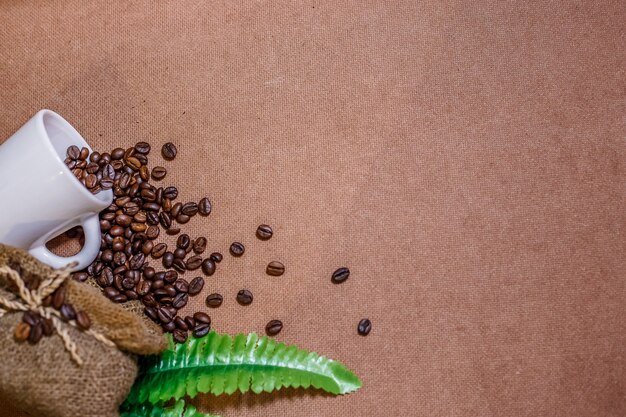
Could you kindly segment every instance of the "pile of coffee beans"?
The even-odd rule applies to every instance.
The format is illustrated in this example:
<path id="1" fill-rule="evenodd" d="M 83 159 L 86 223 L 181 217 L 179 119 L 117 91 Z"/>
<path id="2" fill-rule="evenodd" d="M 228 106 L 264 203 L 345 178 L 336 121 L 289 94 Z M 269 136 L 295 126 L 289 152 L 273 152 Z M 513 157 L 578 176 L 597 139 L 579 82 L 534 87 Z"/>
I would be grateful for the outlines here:
<path id="1" fill-rule="evenodd" d="M 74 274 L 74 279 L 84 281 L 91 277 L 102 287 L 104 295 L 114 302 L 122 303 L 131 300 L 140 300 L 144 306 L 144 313 L 173 336 L 174 340 L 182 343 L 192 334 L 197 337 L 205 335 L 211 329 L 211 317 L 201 311 L 181 318 L 177 313 L 188 304 L 189 298 L 198 295 L 205 285 L 204 277 L 212 276 L 224 256 L 219 252 L 213 252 L 208 256 L 203 255 L 207 248 L 207 239 L 203 235 L 193 239 L 187 234 L 181 233 L 181 227 L 195 215 L 209 216 L 213 206 L 207 196 L 198 202 L 180 200 L 176 186 L 161 186 L 155 183 L 165 180 L 168 171 L 163 166 L 148 167 L 151 145 L 146 142 L 139 142 L 128 149 L 116 148 L 109 152 L 89 152 L 88 148 L 68 147 L 65 162 L 82 184 L 93 193 L 112 188 L 115 199 L 109 207 L 100 213 L 101 249 L 95 261 L 84 270 Z M 161 155 L 169 162 L 177 157 L 177 147 L 169 141 L 161 147 Z M 236 294 L 236 301 L 244 307 L 253 303 L 253 294 L 246 288 Z M 267 265 L 266 274 L 280 277 L 286 268 L 281 262 L 273 261 Z M 270 225 L 260 224 L 256 231 L 257 238 L 264 241 L 274 236 Z M 224 297 L 214 292 L 206 297 L 206 306 L 216 308 L 222 305 Z M 266 327 L 266 333 L 271 336 L 278 334 L 284 326 L 280 320 L 271 320 Z M 228 250 L 233 257 L 242 257 L 246 247 L 240 242 L 233 242 Z M 331 276 L 334 283 L 344 282 L 349 276 L 348 268 L 340 268 Z M 175 247 L 157 241 L 162 231 L 169 235 L 178 235 Z M 68 231 L 67 236 L 75 235 L 76 231 Z M 359 333 L 363 334 L 359 323 Z"/>
<path id="2" fill-rule="evenodd" d="M 28 341 L 33 344 L 37 343 L 45 336 L 49 336 L 53 335 L 55 329 L 52 320 L 41 316 L 38 312 L 32 311 L 25 311 L 22 316 L 22 320 L 16 327 L 14 331 L 14 337 L 17 342 L 23 342 Z M 91 326 L 91 321 L 88 314 L 84 311 L 76 310 L 75 307 L 66 300 L 66 287 L 62 286 L 42 300 L 42 306 L 52 308 L 58 311 L 61 319 L 66 322 L 76 325 L 79 329 L 88 330 Z M 22 271 L 19 265 L 9 265 L 20 274 L 25 284 L 26 288 L 32 291 L 39 287 L 40 280 Z"/>

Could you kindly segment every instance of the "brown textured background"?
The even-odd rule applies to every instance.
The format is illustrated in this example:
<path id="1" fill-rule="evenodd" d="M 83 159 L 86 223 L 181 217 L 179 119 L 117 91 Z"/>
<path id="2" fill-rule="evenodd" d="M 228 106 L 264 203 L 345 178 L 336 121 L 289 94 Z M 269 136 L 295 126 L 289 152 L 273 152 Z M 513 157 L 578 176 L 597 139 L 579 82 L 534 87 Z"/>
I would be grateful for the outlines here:
<path id="1" fill-rule="evenodd" d="M 362 377 L 365 386 L 354 395 L 338 398 L 298 393 L 201 399 L 204 408 L 226 416 L 626 416 L 625 334 L 626 206 L 626 5 L 623 1 L 573 2 L 434 1 L 164 2 L 7 1 L 0 2 L 0 103 L 0 138 L 6 138 L 40 108 L 52 108 L 67 118 L 98 149 L 148 140 L 157 147 L 168 139 L 179 145 L 179 159 L 166 165 L 171 174 L 166 182 L 180 186 L 183 198 L 196 200 L 207 194 L 215 205 L 210 218 L 196 218 L 188 225 L 193 235 L 207 234 L 211 249 L 224 251 L 237 238 L 248 246 L 243 259 L 226 258 L 205 290 L 223 291 L 227 303 L 212 314 L 217 330 L 229 332 L 261 331 L 268 320 L 280 317 L 286 325 L 279 338 L 342 360 Z M 341 286 L 330 285 L 329 274 L 342 264 L 351 267 L 351 279 Z M 281 278 L 266 277 L 263 265 L 275 259 L 285 262 L 288 272 Z M 269 222 L 277 233 L 268 243 L 255 240 L 254 231 L 259 222 Z M 251 288 L 256 301 L 246 309 L 233 302 L 237 289 Z M 356 324 L 364 315 L 373 319 L 373 332 L 366 338 L 356 336 Z M 21 415 L 7 410 L 2 416 Z"/>

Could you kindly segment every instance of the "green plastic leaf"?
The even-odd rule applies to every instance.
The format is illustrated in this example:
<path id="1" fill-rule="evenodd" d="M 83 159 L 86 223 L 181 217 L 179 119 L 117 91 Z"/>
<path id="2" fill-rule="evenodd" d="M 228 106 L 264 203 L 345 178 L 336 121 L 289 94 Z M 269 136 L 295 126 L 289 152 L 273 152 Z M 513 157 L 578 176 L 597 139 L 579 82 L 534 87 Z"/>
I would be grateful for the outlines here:
<path id="1" fill-rule="evenodd" d="M 257 393 L 268 392 L 288 387 L 297 388 L 313 387 L 334 394 L 344 394 L 352 392 L 361 387 L 361 381 L 342 364 L 312 352 L 310 353 L 263 336 L 259 337 L 254 333 L 247 335 L 240 334 L 234 337 L 227 335 L 220 335 L 212 331 L 203 338 L 189 338 L 184 344 L 173 344 L 170 339 L 170 347 L 159 356 L 146 357 L 142 359 L 139 375 L 127 399 L 128 403 L 143 403 L 148 401 L 156 404 L 173 398 L 177 400 L 187 395 L 193 399 L 198 393 L 231 394 L 238 390 L 243 393 L 250 391 Z"/>
<path id="2" fill-rule="evenodd" d="M 220 417 L 199 412 L 192 404 L 186 404 L 184 400 L 180 400 L 170 407 L 166 407 L 159 405 L 154 405 L 149 403 L 133 404 L 126 402 L 120 407 L 120 417 Z"/>

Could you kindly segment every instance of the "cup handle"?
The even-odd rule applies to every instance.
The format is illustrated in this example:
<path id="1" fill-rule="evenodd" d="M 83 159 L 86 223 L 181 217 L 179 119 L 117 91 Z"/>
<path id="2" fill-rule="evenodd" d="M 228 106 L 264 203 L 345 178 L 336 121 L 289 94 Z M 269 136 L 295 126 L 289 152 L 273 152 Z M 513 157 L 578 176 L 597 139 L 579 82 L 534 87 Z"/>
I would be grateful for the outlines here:
<path id="1" fill-rule="evenodd" d="M 46 239 L 40 245 L 30 249 L 29 253 L 41 261 L 54 268 L 61 268 L 65 267 L 70 263 L 75 262 L 78 264 L 72 268 L 72 271 L 83 269 L 89 265 L 96 258 L 101 246 L 101 233 L 98 214 L 94 214 L 80 220 L 80 224 L 83 229 L 85 240 L 83 247 L 80 252 L 72 256 L 67 257 L 63 257 L 53 254 L 45 245 Z"/>

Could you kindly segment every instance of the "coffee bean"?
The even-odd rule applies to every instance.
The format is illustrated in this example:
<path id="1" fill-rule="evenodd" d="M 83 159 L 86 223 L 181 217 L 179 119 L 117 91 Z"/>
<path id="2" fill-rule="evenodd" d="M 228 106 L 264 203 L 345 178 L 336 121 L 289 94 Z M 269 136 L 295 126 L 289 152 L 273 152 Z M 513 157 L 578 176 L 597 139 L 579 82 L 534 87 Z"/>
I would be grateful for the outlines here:
<path id="1" fill-rule="evenodd" d="M 262 240 L 267 240 L 271 238 L 273 234 L 273 230 L 270 226 L 265 224 L 262 224 L 258 226 L 256 233 L 257 237 Z"/>
<path id="2" fill-rule="evenodd" d="M 80 154 L 80 150 L 77 146 L 73 145 L 71 145 L 67 150 L 67 156 L 73 160 L 79 159 Z"/>
<path id="3" fill-rule="evenodd" d="M 116 303 L 124 303 L 128 301 L 128 297 L 127 296 L 123 294 L 120 294 L 116 296 L 111 298 L 111 302 L 112 301 Z"/>
<path id="4" fill-rule="evenodd" d="M 90 174 L 85 177 L 85 186 L 90 189 L 95 187 L 97 184 L 98 180 L 95 174 Z"/>
<path id="5" fill-rule="evenodd" d="M 165 272 L 163 276 L 163 281 L 169 284 L 171 284 L 175 282 L 178 278 L 178 276 L 179 276 L 177 271 L 170 270 L 170 271 Z"/>
<path id="6" fill-rule="evenodd" d="M 111 299 L 114 297 L 119 295 L 120 294 L 118 290 L 112 287 L 108 287 L 103 290 L 104 295 L 108 298 Z"/>
<path id="7" fill-rule="evenodd" d="M 167 160 L 171 160 L 175 158 L 177 154 L 177 150 L 176 146 L 172 143 L 170 142 L 166 142 L 162 147 L 162 156 Z"/>
<path id="8" fill-rule="evenodd" d="M 347 280 L 349 276 L 350 272 L 348 268 L 344 267 L 340 267 L 342 268 L 337 269 L 332 275 L 331 279 L 333 283 L 341 283 Z"/>
<path id="9" fill-rule="evenodd" d="M 362 319 L 359 323 L 357 329 L 359 334 L 363 336 L 367 336 L 370 333 L 372 325 L 369 319 Z"/>
<path id="10" fill-rule="evenodd" d="M 140 205 L 135 202 L 132 201 L 125 204 L 122 209 L 124 213 L 125 214 L 129 216 L 133 216 L 139 212 L 140 210 Z"/>
<path id="11" fill-rule="evenodd" d="M 34 344 L 38 343 L 41 339 L 43 335 L 43 327 L 41 323 L 38 323 L 38 324 L 34 326 L 30 326 L 30 331 L 28 336 L 28 340 L 30 343 Z"/>
<path id="12" fill-rule="evenodd" d="M 251 304 L 253 300 L 253 296 L 251 292 L 247 290 L 240 290 L 237 295 L 237 301 L 242 305 L 247 305 Z"/>
<path id="13" fill-rule="evenodd" d="M 174 252 L 174 257 L 178 259 L 184 259 L 186 255 L 186 251 L 185 250 L 180 248 L 176 248 Z"/>
<path id="14" fill-rule="evenodd" d="M 184 273 L 187 269 L 185 261 L 181 259 L 175 258 L 172 264 L 172 267 L 177 271 L 181 273 Z"/>
<path id="15" fill-rule="evenodd" d="M 170 187 L 166 187 L 163 191 L 163 197 L 171 200 L 175 200 L 178 196 L 178 192 L 177 188 L 173 186 L 168 186 Z"/>
<path id="16" fill-rule="evenodd" d="M 156 211 L 150 211 L 146 213 L 147 223 L 151 225 L 157 225 L 159 222 L 159 217 Z"/>
<path id="17" fill-rule="evenodd" d="M 65 302 L 67 290 L 65 286 L 62 286 L 57 289 L 54 293 L 53 298 L 53 302 L 52 304 L 55 309 L 59 310 Z"/>
<path id="18" fill-rule="evenodd" d="M 153 250 L 154 244 L 152 241 L 149 240 L 145 242 L 142 245 L 141 249 L 142 253 L 147 256 L 147 255 L 151 254 L 152 250 Z"/>
<path id="19" fill-rule="evenodd" d="M 211 324 L 211 319 L 209 315 L 203 312 L 195 312 L 193 316 L 194 321 L 196 325 L 201 323 L 206 324 Z"/>
<path id="20" fill-rule="evenodd" d="M 186 262 L 186 268 L 189 270 L 195 270 L 199 268 L 202 264 L 202 257 L 198 255 L 194 255 L 196 256 L 189 257 Z"/>
<path id="21" fill-rule="evenodd" d="M 24 322 L 19 322 L 21 323 L 18 323 L 14 331 L 14 339 L 19 343 L 26 341 L 28 338 L 31 330 L 31 326 L 28 324 Z"/>
<path id="22" fill-rule="evenodd" d="M 130 259 L 129 263 L 129 267 L 132 269 L 136 270 L 140 269 L 143 265 L 145 260 L 145 255 L 141 252 L 139 252 Z"/>
<path id="23" fill-rule="evenodd" d="M 217 252 L 212 252 L 209 258 L 209 260 L 210 258 L 213 262 L 218 263 L 222 261 L 223 257 L 221 253 Z"/>
<path id="24" fill-rule="evenodd" d="M 173 264 L 174 258 L 174 257 L 173 253 L 168 251 L 164 253 L 162 262 L 164 267 L 167 268 L 171 268 Z"/>
<path id="25" fill-rule="evenodd" d="M 55 329 L 52 320 L 48 318 L 44 318 L 41 322 L 44 336 L 50 336 L 54 333 Z"/>
<path id="26" fill-rule="evenodd" d="M 201 324 L 196 324 L 193 331 L 194 336 L 199 338 L 205 336 L 210 330 L 210 325 L 205 323 L 199 323 Z"/>
<path id="27" fill-rule="evenodd" d="M 103 178 L 99 183 L 101 188 L 106 190 L 110 189 L 114 186 L 114 182 L 112 180 L 105 178 Z"/>
<path id="28" fill-rule="evenodd" d="M 204 237 L 198 237 L 193 243 L 193 245 L 192 245 L 194 253 L 198 254 L 202 254 L 206 249 L 207 243 L 207 239 Z"/>
<path id="29" fill-rule="evenodd" d="M 181 212 L 182 214 L 190 217 L 196 215 L 198 212 L 198 205 L 194 202 L 189 202 L 182 205 Z"/>
<path id="30" fill-rule="evenodd" d="M 163 323 L 161 326 L 164 332 L 168 332 L 169 333 L 173 332 L 176 328 L 174 321 L 170 321 L 169 323 Z"/>
<path id="31" fill-rule="evenodd" d="M 60 311 L 62 318 L 67 321 L 76 319 L 76 312 L 74 308 L 71 304 L 66 304 L 61 305 Z"/>
<path id="32" fill-rule="evenodd" d="M 78 273 L 74 273 L 73 276 L 72 276 L 75 281 L 82 282 L 86 281 L 88 277 L 88 274 L 85 272 L 76 272 Z"/>
<path id="33" fill-rule="evenodd" d="M 216 266 L 214 262 L 209 258 L 205 258 L 202 262 L 201 266 L 202 270 L 205 275 L 210 276 L 214 274 L 216 269 Z"/>
<path id="34" fill-rule="evenodd" d="M 206 302 L 207 306 L 214 308 L 221 306 L 223 302 L 223 297 L 221 294 L 217 293 L 213 293 L 209 295 L 208 295 L 206 299 Z"/>
<path id="35" fill-rule="evenodd" d="M 147 295 L 150 291 L 152 283 L 149 281 L 142 281 L 141 283 L 137 285 L 135 290 L 139 296 L 143 297 L 143 296 Z"/>
<path id="36" fill-rule="evenodd" d="M 178 309 L 182 308 L 187 304 L 189 297 L 190 296 L 186 293 L 178 293 L 174 298 L 171 305 Z"/>
<path id="37" fill-rule="evenodd" d="M 147 142 L 139 141 L 141 142 L 136 143 L 135 147 L 135 151 L 138 153 L 145 155 L 149 154 L 151 147 Z"/>
<path id="38" fill-rule="evenodd" d="M 155 225 L 151 225 L 146 229 L 145 234 L 146 232 L 146 237 L 151 240 L 157 239 L 160 233 L 160 231 L 159 227 Z"/>
<path id="39" fill-rule="evenodd" d="M 230 252 L 232 256 L 238 257 L 242 256 L 245 251 L 245 249 L 244 245 L 239 242 L 235 242 L 231 244 L 230 248 Z"/>
<path id="40" fill-rule="evenodd" d="M 266 332 L 269 336 L 273 336 L 279 334 L 283 327 L 283 323 L 279 320 L 271 320 L 266 326 L 265 328 Z"/>
<path id="41" fill-rule="evenodd" d="M 182 317 L 178 316 L 177 315 L 174 319 L 174 322 L 177 328 L 181 330 L 185 330 L 185 331 L 189 329 L 189 327 L 188 325 Z"/>
<path id="42" fill-rule="evenodd" d="M 189 235 L 185 234 L 181 234 L 177 239 L 177 240 L 176 244 L 178 248 L 180 248 L 184 250 L 188 248 L 190 244 L 190 240 Z"/>
<path id="43" fill-rule="evenodd" d="M 209 199 L 205 197 L 205 198 L 201 199 L 199 203 L 198 204 L 198 213 L 204 216 L 208 216 L 212 212 L 212 207 L 211 203 Z"/>
<path id="44" fill-rule="evenodd" d="M 170 211 L 170 215 L 174 218 L 176 218 L 180 215 L 182 208 L 182 203 L 178 202 L 173 205 Z"/>
<path id="45" fill-rule="evenodd" d="M 122 227 L 126 227 L 130 225 L 132 221 L 132 217 L 125 214 L 121 214 L 117 216 L 116 215 L 115 221 L 118 225 Z"/>
<path id="46" fill-rule="evenodd" d="M 196 277 L 190 281 L 189 286 L 188 293 L 191 295 L 195 295 L 201 292 L 203 288 L 204 284 L 204 279 L 201 277 Z"/>
<path id="47" fill-rule="evenodd" d="M 196 322 L 195 324 L 195 319 L 191 316 L 186 316 L 184 320 L 188 327 L 192 329 L 193 327 L 194 329 Z"/>
<path id="48" fill-rule="evenodd" d="M 267 265 L 266 272 L 268 275 L 275 276 L 279 276 L 283 274 L 285 270 L 285 268 L 283 264 L 274 260 Z"/>
<path id="49" fill-rule="evenodd" d="M 175 235 L 179 233 L 180 232 L 180 228 L 174 227 L 170 227 L 170 228 L 166 230 L 166 234 L 171 235 Z"/>
<path id="50" fill-rule="evenodd" d="M 189 290 L 189 285 L 187 281 L 186 280 L 181 278 L 181 279 L 176 280 L 174 284 L 174 287 L 178 292 L 183 293 L 187 293 Z"/>
<path id="51" fill-rule="evenodd" d="M 140 160 L 138 158 L 131 156 L 132 157 L 125 158 L 124 163 L 125 161 L 126 165 L 136 171 L 139 170 L 142 165 Z"/>
<path id="52" fill-rule="evenodd" d="M 123 235 L 125 230 L 124 229 L 124 228 L 118 225 L 116 225 L 111 228 L 109 232 L 110 235 L 115 237 Z"/>
<path id="53" fill-rule="evenodd" d="M 172 321 L 173 320 L 173 316 L 169 310 L 164 307 L 158 308 L 157 315 L 159 319 L 162 323 L 168 323 Z"/>
<path id="54" fill-rule="evenodd" d="M 88 330 L 91 326 L 91 322 L 87 312 L 84 311 L 80 311 L 76 313 L 76 323 L 80 328 L 84 330 Z"/>
<path id="55" fill-rule="evenodd" d="M 157 310 L 152 307 L 145 307 L 144 310 L 144 314 L 155 322 L 158 321 L 158 317 Z"/>
<path id="56" fill-rule="evenodd" d="M 151 253 L 152 257 L 156 258 L 160 258 L 161 257 L 166 253 L 167 249 L 167 245 L 164 243 L 160 243 L 156 245 L 155 245 Z"/>
<path id="57" fill-rule="evenodd" d="M 144 266 L 143 271 L 143 277 L 147 280 L 151 280 L 155 278 L 156 273 L 154 268 L 149 266 Z"/>
<path id="58" fill-rule="evenodd" d="M 110 267 L 105 267 L 98 277 L 96 281 L 102 287 L 107 287 L 113 285 L 114 279 L 114 275 Z"/>
<path id="59" fill-rule="evenodd" d="M 119 160 L 123 158 L 125 151 L 124 149 L 120 148 L 115 148 L 111 153 L 111 159 L 114 160 Z"/>
<path id="60" fill-rule="evenodd" d="M 178 343 L 183 343 L 187 340 L 188 336 L 188 335 L 187 331 L 180 329 L 174 329 L 172 333 L 174 341 Z"/>
<path id="61" fill-rule="evenodd" d="M 171 221 L 170 217 L 167 213 L 163 212 L 162 211 L 159 215 L 160 222 L 163 228 L 168 229 L 171 225 Z"/>
<path id="62" fill-rule="evenodd" d="M 122 281 L 122 287 L 127 290 L 132 289 L 135 285 L 134 280 L 130 277 L 124 277 Z"/>
<path id="63" fill-rule="evenodd" d="M 41 316 L 39 314 L 32 311 L 27 311 L 23 313 L 22 317 L 22 321 L 30 325 L 30 326 L 34 326 L 38 324 L 41 320 Z"/>
<path id="64" fill-rule="evenodd" d="M 153 180 L 158 181 L 162 180 L 166 176 L 167 172 L 166 168 L 165 168 L 161 166 L 157 166 L 153 168 L 151 172 L 151 176 Z"/>

